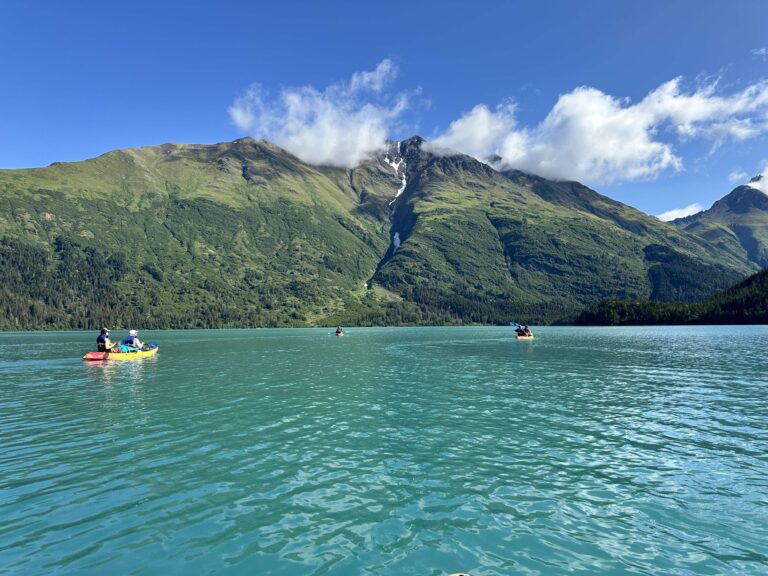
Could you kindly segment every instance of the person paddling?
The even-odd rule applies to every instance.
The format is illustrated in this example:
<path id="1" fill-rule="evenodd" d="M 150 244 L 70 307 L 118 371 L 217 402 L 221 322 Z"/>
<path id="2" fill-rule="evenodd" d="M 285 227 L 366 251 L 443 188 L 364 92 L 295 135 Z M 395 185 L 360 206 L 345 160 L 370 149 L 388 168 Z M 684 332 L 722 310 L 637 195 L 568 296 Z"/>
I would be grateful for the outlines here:
<path id="1" fill-rule="evenodd" d="M 97 350 L 100 352 L 108 352 L 112 349 L 113 345 L 109 337 L 109 332 L 107 328 L 102 328 L 99 335 L 96 340 L 97 346 Z"/>
<path id="2" fill-rule="evenodd" d="M 527 325 L 522 325 L 516 324 L 517 327 L 514 330 L 518 338 L 533 338 L 533 334 Z"/>
<path id="3" fill-rule="evenodd" d="M 129 332 L 129 336 L 121 341 L 121 345 L 129 346 L 137 351 L 141 350 L 144 345 L 138 338 L 138 331 L 132 328 Z"/>
<path id="4" fill-rule="evenodd" d="M 532 336 L 532 333 L 527 325 L 526 324 L 523 328 L 524 335 L 529 337 Z"/>

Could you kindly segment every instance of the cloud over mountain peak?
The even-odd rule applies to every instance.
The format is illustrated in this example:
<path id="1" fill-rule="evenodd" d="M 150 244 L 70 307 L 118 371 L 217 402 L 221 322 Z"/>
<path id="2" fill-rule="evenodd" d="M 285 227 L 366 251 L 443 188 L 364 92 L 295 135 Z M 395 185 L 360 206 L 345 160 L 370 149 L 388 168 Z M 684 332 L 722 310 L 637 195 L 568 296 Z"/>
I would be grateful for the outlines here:
<path id="1" fill-rule="evenodd" d="M 275 96 L 258 84 L 252 84 L 228 109 L 232 122 L 243 131 L 255 137 L 270 140 L 293 153 L 303 160 L 313 164 L 338 166 L 352 168 L 376 150 L 384 148 L 387 139 L 402 114 L 408 107 L 409 97 L 407 93 L 389 94 L 383 91 L 397 76 L 397 65 L 387 58 L 378 64 L 374 70 L 354 73 L 348 82 L 337 83 L 320 90 L 312 87 L 284 88 Z"/>
<path id="2" fill-rule="evenodd" d="M 540 123 L 524 127 L 517 121 L 517 103 L 509 98 L 494 107 L 479 103 L 450 123 L 447 129 L 435 137 L 427 148 L 438 154 L 453 150 L 486 161 L 494 157 L 496 167 L 518 169 L 555 179 L 578 180 L 594 185 L 653 179 L 663 173 L 683 170 L 684 162 L 679 146 L 690 141 L 704 141 L 713 151 L 727 141 L 741 141 L 768 133 L 768 81 L 756 82 L 739 91 L 725 94 L 714 80 L 686 88 L 680 76 L 658 86 L 637 102 L 607 94 L 591 86 L 581 86 L 561 95 Z M 275 142 L 307 162 L 352 168 L 375 151 L 383 149 L 394 131 L 403 126 L 403 116 L 417 91 L 399 92 L 391 90 L 399 69 L 393 61 L 385 58 L 374 69 L 353 73 L 348 81 L 332 84 L 321 90 L 310 86 L 283 88 L 274 95 L 258 84 L 251 85 L 228 109 L 232 122 L 247 134 Z"/>
<path id="3" fill-rule="evenodd" d="M 675 78 L 652 91 L 638 103 L 632 105 L 628 99 L 610 96 L 595 88 L 584 86 L 562 95 L 542 122 L 532 127 L 520 127 L 516 121 L 514 103 L 508 101 L 494 109 L 479 104 L 455 121 L 433 141 L 437 147 L 454 149 L 481 159 L 498 155 L 500 167 L 521 169 L 552 178 L 583 180 L 594 185 L 653 178 L 666 170 L 681 171 L 684 160 L 674 152 L 673 143 L 705 138 L 716 148 L 726 140 L 743 140 L 768 132 L 768 82 L 758 82 L 737 93 L 725 96 L 717 94 L 717 82 L 705 84 L 692 91 L 684 91 L 681 78 Z"/>

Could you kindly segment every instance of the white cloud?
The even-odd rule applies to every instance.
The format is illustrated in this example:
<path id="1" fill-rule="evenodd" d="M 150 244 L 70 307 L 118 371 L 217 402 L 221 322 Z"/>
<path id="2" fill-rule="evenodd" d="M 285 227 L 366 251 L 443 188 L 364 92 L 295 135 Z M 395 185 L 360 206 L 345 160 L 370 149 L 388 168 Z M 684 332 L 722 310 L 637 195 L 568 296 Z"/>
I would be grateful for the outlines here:
<path id="1" fill-rule="evenodd" d="M 350 83 L 350 90 L 354 92 L 369 90 L 375 92 L 381 92 L 386 85 L 394 80 L 397 75 L 397 67 L 391 60 L 385 59 L 377 65 L 373 71 L 366 71 L 354 73 Z"/>
<path id="2" fill-rule="evenodd" d="M 761 57 L 764 63 L 768 57 L 768 48 L 764 47 L 760 47 L 762 48 L 750 50 L 752 51 L 750 52 L 755 56 Z"/>
<path id="3" fill-rule="evenodd" d="M 353 167 L 372 153 L 384 147 L 387 137 L 408 105 L 408 95 L 404 93 L 392 95 L 383 93 L 384 88 L 396 78 L 397 67 L 391 60 L 382 60 L 374 70 L 354 73 L 348 83 L 337 83 L 321 91 L 312 87 L 284 88 L 275 98 L 254 83 L 228 110 L 232 122 L 243 131 L 256 137 L 269 140 L 288 150 L 303 160 L 313 164 Z"/>
<path id="4" fill-rule="evenodd" d="M 682 170 L 682 159 L 674 153 L 671 140 L 684 141 L 696 138 L 708 139 L 715 147 L 727 139 L 742 140 L 768 132 L 768 82 L 759 82 L 740 92 L 727 96 L 717 95 L 717 84 L 713 82 L 686 93 L 681 88 L 681 79 L 677 78 L 658 87 L 636 104 L 606 94 L 594 88 L 581 87 L 561 96 L 543 121 L 533 128 L 519 127 L 515 120 L 513 103 L 507 102 L 493 110 L 484 105 L 478 105 L 450 125 L 447 131 L 433 140 L 437 146 L 470 154 L 484 161 L 492 155 L 500 156 L 499 167 L 516 168 L 552 178 L 572 179 L 598 184 L 654 178 L 665 170 Z"/>
<path id="5" fill-rule="evenodd" d="M 745 182 L 748 178 L 748 174 L 740 169 L 733 170 L 729 175 L 728 178 L 731 183 L 738 183 L 740 184 Z"/>
<path id="6" fill-rule="evenodd" d="M 636 103 L 607 94 L 593 87 L 580 87 L 560 96 L 543 121 L 531 126 L 521 126 L 516 118 L 517 106 L 509 99 L 495 107 L 479 104 L 456 120 L 430 143 L 433 151 L 448 149 L 466 153 L 484 161 L 496 156 L 498 168 L 516 168 L 551 178 L 579 180 L 594 185 L 652 179 L 665 172 L 683 170 L 683 161 L 675 145 L 694 140 L 708 141 L 714 149 L 729 140 L 742 141 L 768 132 L 768 81 L 757 82 L 738 92 L 724 93 L 714 81 L 685 90 L 679 77 L 657 87 Z M 348 80 L 320 89 L 312 87 L 285 88 L 272 95 L 255 83 L 238 98 L 228 110 L 233 123 L 248 134 L 275 142 L 309 163 L 353 167 L 383 146 L 393 130 L 402 127 L 402 119 L 413 93 L 393 93 L 389 88 L 397 75 L 397 65 L 385 59 L 372 70 L 356 72 Z"/>
<path id="7" fill-rule="evenodd" d="M 747 184 L 747 186 L 754 188 L 768 195 L 768 163 L 766 163 L 760 172 L 759 175 L 751 179 Z"/>
<path id="8" fill-rule="evenodd" d="M 478 105 L 465 115 L 451 123 L 446 133 L 434 139 L 429 143 L 428 148 L 433 150 L 448 149 L 457 150 L 480 159 L 486 159 L 497 152 L 497 143 L 515 131 L 516 123 L 514 115 L 516 109 L 515 105 L 510 101 L 497 106 L 495 110 L 491 110 L 485 105 Z"/>
<path id="9" fill-rule="evenodd" d="M 703 206 L 698 203 L 694 203 L 684 207 L 667 211 L 657 216 L 657 218 L 663 221 L 670 221 L 678 218 L 682 218 L 699 212 L 703 210 Z"/>

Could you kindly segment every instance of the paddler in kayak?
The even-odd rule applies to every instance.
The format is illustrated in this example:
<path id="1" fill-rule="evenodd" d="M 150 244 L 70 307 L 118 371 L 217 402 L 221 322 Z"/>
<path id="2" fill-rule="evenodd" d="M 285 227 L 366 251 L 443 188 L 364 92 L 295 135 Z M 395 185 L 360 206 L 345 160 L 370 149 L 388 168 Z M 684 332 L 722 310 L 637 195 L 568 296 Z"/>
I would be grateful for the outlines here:
<path id="1" fill-rule="evenodd" d="M 532 333 L 527 325 L 523 326 L 518 326 L 515 330 L 516 333 L 518 337 L 533 337 Z"/>
<path id="2" fill-rule="evenodd" d="M 129 332 L 129 336 L 124 339 L 120 342 L 121 346 L 126 346 L 130 348 L 134 351 L 139 351 L 143 349 L 144 345 L 138 338 L 138 331 L 132 328 Z"/>
<path id="3" fill-rule="evenodd" d="M 340 326 L 338 326 L 335 332 L 335 335 L 338 336 L 342 336 L 344 335 L 344 331 L 342 327 Z"/>
<path id="4" fill-rule="evenodd" d="M 109 337 L 109 332 L 107 328 L 102 328 L 99 335 L 96 340 L 97 346 L 97 350 L 100 352 L 107 352 L 111 350 L 114 344 L 111 341 Z"/>

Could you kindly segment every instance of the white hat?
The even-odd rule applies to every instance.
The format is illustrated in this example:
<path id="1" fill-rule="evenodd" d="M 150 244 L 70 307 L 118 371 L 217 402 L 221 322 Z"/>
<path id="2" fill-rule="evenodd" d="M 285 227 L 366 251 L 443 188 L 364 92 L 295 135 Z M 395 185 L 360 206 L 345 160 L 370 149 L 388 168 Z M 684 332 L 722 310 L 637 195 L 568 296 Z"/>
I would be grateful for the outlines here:
<path id="1" fill-rule="evenodd" d="M 129 331 L 129 335 L 132 336 L 137 336 L 137 330 L 133 329 Z"/>

